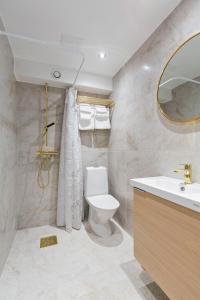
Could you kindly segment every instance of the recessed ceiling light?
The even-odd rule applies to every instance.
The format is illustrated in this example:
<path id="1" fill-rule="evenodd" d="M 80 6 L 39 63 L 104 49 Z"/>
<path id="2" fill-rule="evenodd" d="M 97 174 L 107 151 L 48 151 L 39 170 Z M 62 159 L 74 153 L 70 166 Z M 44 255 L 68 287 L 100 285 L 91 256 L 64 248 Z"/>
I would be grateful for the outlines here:
<path id="1" fill-rule="evenodd" d="M 98 57 L 102 60 L 104 60 L 106 56 L 106 53 L 103 51 L 102 51 L 98 53 Z"/>
<path id="2" fill-rule="evenodd" d="M 143 69 L 147 71 L 151 69 L 152 68 L 148 65 L 143 65 Z"/>

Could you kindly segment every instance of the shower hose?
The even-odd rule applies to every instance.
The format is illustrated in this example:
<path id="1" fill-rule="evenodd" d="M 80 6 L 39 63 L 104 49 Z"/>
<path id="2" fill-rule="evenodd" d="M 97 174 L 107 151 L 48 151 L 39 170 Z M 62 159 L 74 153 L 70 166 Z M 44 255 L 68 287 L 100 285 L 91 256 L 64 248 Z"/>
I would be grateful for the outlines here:
<path id="1" fill-rule="evenodd" d="M 44 189 L 45 188 L 49 185 L 50 177 L 50 170 L 49 165 L 48 167 L 47 164 L 49 162 L 49 158 L 42 158 L 44 159 L 40 159 L 39 165 L 37 178 L 37 182 L 39 187 Z M 44 182 L 42 174 L 42 170 L 46 167 L 47 165 L 47 182 L 45 184 Z"/>

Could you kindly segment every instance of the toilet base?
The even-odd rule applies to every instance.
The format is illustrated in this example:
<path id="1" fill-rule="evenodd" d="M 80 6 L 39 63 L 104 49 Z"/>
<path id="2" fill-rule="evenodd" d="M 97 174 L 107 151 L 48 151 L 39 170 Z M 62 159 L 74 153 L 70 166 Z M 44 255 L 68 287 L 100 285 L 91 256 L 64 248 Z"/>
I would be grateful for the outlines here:
<path id="1" fill-rule="evenodd" d="M 91 228 L 95 234 L 101 237 L 107 237 L 111 235 L 112 235 L 113 232 L 110 220 L 113 216 L 116 211 L 116 209 L 112 210 L 103 210 L 95 209 L 94 207 L 90 206 L 89 211 L 89 218 L 88 220 Z"/>
<path id="2" fill-rule="evenodd" d="M 90 217 L 89 220 L 88 219 L 91 228 L 93 232 L 97 235 L 101 237 L 107 237 L 112 235 L 112 230 L 111 223 L 112 222 L 108 221 L 104 224 L 95 223 Z"/>

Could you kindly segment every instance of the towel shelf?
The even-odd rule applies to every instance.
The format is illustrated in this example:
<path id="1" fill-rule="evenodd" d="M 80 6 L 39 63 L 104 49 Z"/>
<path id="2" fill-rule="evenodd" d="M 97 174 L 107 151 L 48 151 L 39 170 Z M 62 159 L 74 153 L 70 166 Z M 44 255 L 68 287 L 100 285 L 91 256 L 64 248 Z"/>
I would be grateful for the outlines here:
<path id="1" fill-rule="evenodd" d="M 114 102 L 110 99 L 99 98 L 93 97 L 83 96 L 79 95 L 77 99 L 78 104 L 79 103 L 82 103 L 96 105 L 100 105 L 105 106 L 111 108 L 113 105 L 114 107 Z"/>

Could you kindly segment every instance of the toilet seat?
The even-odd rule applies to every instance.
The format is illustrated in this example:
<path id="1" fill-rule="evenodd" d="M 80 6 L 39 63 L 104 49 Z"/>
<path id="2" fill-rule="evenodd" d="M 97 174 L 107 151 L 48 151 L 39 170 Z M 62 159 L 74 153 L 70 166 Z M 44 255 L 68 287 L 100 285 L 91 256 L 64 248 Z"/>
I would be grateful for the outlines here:
<path id="1" fill-rule="evenodd" d="M 117 209 L 120 205 L 116 198 L 109 194 L 103 194 L 105 195 L 101 195 L 91 196 L 87 197 L 87 200 L 90 205 L 96 208 L 104 210 L 112 210 Z"/>

